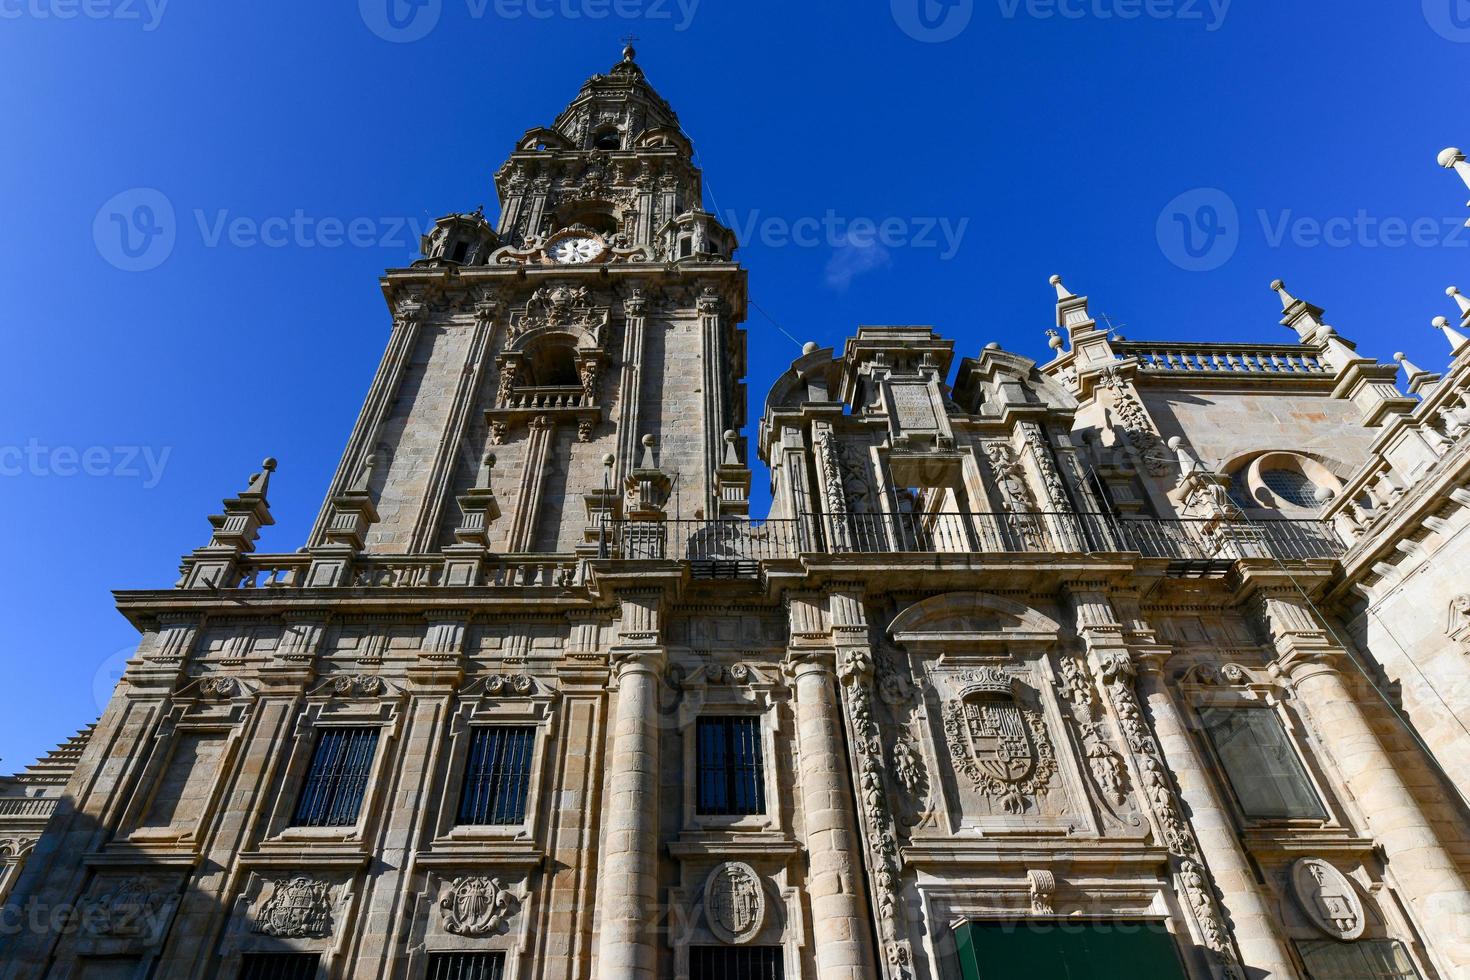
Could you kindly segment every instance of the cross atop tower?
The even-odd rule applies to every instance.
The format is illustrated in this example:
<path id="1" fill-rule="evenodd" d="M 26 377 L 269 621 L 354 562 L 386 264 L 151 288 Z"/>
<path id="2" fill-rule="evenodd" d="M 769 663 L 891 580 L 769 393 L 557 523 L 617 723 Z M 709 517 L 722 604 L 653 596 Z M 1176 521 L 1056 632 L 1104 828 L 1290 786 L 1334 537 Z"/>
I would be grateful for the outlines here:
<path id="1" fill-rule="evenodd" d="M 635 43 L 641 39 L 638 35 L 630 33 L 621 39 L 625 45 L 623 53 L 625 62 L 630 62 L 634 61 L 636 54 Z"/>

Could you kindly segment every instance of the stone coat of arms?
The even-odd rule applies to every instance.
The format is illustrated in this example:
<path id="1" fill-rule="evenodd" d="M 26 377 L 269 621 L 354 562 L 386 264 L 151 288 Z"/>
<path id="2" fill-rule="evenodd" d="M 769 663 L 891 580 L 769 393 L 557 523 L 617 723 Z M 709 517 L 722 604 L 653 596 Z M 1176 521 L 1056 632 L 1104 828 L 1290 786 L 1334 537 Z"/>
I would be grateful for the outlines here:
<path id="1" fill-rule="evenodd" d="M 327 883 L 302 876 L 274 881 L 271 896 L 255 913 L 253 930 L 261 934 L 285 938 L 311 938 L 329 936 L 332 931 L 330 887 Z"/>
<path id="2" fill-rule="evenodd" d="M 451 883 L 448 893 L 439 903 L 445 929 L 450 934 L 465 936 L 484 936 L 496 932 L 516 911 L 516 900 L 503 886 L 499 878 L 476 876 L 458 878 Z"/>
<path id="3" fill-rule="evenodd" d="M 748 942 L 756 937 L 763 924 L 765 912 L 765 898 L 760 878 L 750 866 L 736 862 L 729 862 L 718 866 L 711 872 L 704 891 L 704 907 L 709 927 L 722 942 L 737 944 Z"/>
<path id="4" fill-rule="evenodd" d="M 1366 927 L 1366 916 L 1362 902 L 1346 876 L 1332 864 L 1317 858 L 1303 858 L 1293 865 L 1290 875 L 1293 890 L 1302 909 L 1317 928 L 1330 937 L 1344 941 L 1352 941 L 1362 937 Z"/>
<path id="5" fill-rule="evenodd" d="M 1030 799 L 1046 788 L 1056 770 L 1054 753 L 1040 715 L 1027 707 L 1017 696 L 1017 680 L 999 668 L 986 668 L 960 676 L 960 693 L 945 707 L 944 722 L 947 743 L 957 771 L 969 777 L 983 796 L 999 801 L 1006 814 L 1020 814 L 1026 810 Z"/>

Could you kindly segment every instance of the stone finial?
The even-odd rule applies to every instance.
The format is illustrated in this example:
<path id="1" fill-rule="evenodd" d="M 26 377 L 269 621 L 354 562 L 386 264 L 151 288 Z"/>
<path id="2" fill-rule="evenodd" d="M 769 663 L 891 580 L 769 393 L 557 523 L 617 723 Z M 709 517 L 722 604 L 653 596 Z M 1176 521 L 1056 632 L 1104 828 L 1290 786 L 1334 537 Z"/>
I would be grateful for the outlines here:
<path id="1" fill-rule="evenodd" d="M 815 352 L 819 349 L 819 345 L 813 341 L 807 341 L 802 347 L 802 355 L 807 356 Z"/>
<path id="2" fill-rule="evenodd" d="M 1461 293 L 1457 287 L 1453 286 L 1447 288 L 1446 295 L 1452 298 L 1457 304 L 1461 313 L 1462 325 L 1470 325 L 1470 298 Z"/>
<path id="3" fill-rule="evenodd" d="M 1455 170 L 1461 177 L 1469 188 L 1470 186 L 1470 165 L 1465 154 L 1459 148 L 1451 147 L 1442 151 L 1437 157 L 1439 165 L 1446 169 Z"/>
<path id="4" fill-rule="evenodd" d="M 1441 331 L 1449 341 L 1452 349 L 1452 355 L 1457 357 L 1470 346 L 1470 338 L 1451 326 L 1449 321 L 1445 316 L 1435 318 L 1432 325 Z"/>
<path id="5" fill-rule="evenodd" d="M 1423 373 L 1420 369 L 1409 360 L 1404 352 L 1396 352 L 1393 356 L 1394 361 L 1398 363 L 1407 377 L 1411 378 L 1417 374 Z"/>
<path id="6" fill-rule="evenodd" d="M 180 584 L 185 588 L 219 588 L 235 579 L 239 557 L 253 552 L 261 527 L 274 525 L 267 498 L 270 477 L 277 467 L 276 459 L 266 458 L 259 472 L 250 475 L 246 489 L 239 494 L 222 501 L 222 512 L 207 517 L 213 529 L 210 541 L 206 546 L 193 552 L 186 562 L 184 578 Z"/>
<path id="7" fill-rule="evenodd" d="M 265 499 L 271 475 L 277 468 L 277 460 L 268 456 L 261 464 L 262 468 L 260 472 L 252 475 L 249 479 L 247 488 L 241 496 L 256 495 Z"/>
<path id="8" fill-rule="evenodd" d="M 1182 437 L 1174 436 L 1169 439 L 1166 444 L 1176 455 L 1182 476 L 1186 477 L 1195 472 L 1204 469 L 1201 461 L 1191 448 L 1185 443 Z"/>
<path id="9" fill-rule="evenodd" d="M 489 548 L 489 531 L 493 524 L 502 515 L 492 487 L 492 478 L 497 459 L 494 453 L 485 453 L 474 484 L 464 495 L 456 498 L 461 510 L 461 521 L 455 532 L 456 541 L 460 544 L 482 549 Z"/>
<path id="10" fill-rule="evenodd" d="M 475 489 L 490 489 L 493 470 L 498 460 L 494 453 L 486 453 L 483 458 L 477 476 L 475 484 Z"/>
<path id="11" fill-rule="evenodd" d="M 657 466 L 654 450 L 658 442 L 652 434 L 644 436 L 641 441 L 643 448 L 638 467 L 627 476 L 624 488 L 628 498 L 628 517 L 632 520 L 662 520 L 666 517 L 664 510 L 673 486 L 673 479 Z"/>
<path id="12" fill-rule="evenodd" d="M 726 445 L 723 461 L 716 471 L 717 496 L 715 516 L 720 519 L 738 518 L 748 519 L 750 502 L 749 495 L 752 478 L 750 469 L 740 462 L 738 447 L 740 437 L 736 430 L 730 429 L 723 434 Z"/>
<path id="13" fill-rule="evenodd" d="M 1065 345 L 1065 343 L 1059 332 L 1053 328 L 1046 331 L 1048 338 L 1048 345 L 1053 351 L 1061 352 Z"/>
<path id="14" fill-rule="evenodd" d="M 1278 293 L 1281 299 L 1283 306 L 1283 312 L 1288 310 L 1299 301 L 1296 297 L 1292 296 L 1288 291 L 1283 280 L 1277 279 L 1272 281 L 1269 288 Z"/>
<path id="15" fill-rule="evenodd" d="M 357 479 L 349 489 L 348 493 L 365 493 L 369 492 L 372 479 L 376 469 L 377 461 L 377 453 L 370 453 L 365 458 Z"/>
<path id="16" fill-rule="evenodd" d="M 1049 282 L 1056 290 L 1058 300 L 1065 300 L 1073 298 L 1074 294 L 1070 292 L 1064 284 L 1062 277 L 1059 275 L 1054 275 L 1050 277 Z"/>

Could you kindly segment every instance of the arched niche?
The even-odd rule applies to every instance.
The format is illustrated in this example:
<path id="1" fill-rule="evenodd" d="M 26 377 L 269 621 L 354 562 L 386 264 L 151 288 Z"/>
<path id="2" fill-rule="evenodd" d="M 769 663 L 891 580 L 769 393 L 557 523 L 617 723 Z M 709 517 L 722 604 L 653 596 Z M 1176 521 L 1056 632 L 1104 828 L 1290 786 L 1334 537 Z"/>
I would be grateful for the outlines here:
<path id="1" fill-rule="evenodd" d="M 910 652 L 956 648 L 973 650 L 978 647 L 1053 643 L 1057 638 L 1061 628 L 1055 620 L 1031 607 L 1007 598 L 979 592 L 952 592 L 924 599 L 898 613 L 887 631 L 894 642 Z"/>

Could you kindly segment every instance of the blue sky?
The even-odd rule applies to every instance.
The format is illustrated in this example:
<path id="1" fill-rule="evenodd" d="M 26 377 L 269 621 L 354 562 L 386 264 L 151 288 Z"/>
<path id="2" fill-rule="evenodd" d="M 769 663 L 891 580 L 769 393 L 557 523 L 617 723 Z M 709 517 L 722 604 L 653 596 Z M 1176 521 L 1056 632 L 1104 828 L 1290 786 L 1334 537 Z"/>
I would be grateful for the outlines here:
<path id="1" fill-rule="evenodd" d="M 110 589 L 170 586 L 180 556 L 208 539 L 206 517 L 269 454 L 280 458 L 263 550 L 293 551 L 302 543 L 386 341 L 390 324 L 375 278 L 412 257 L 417 229 L 441 213 L 494 203 L 490 177 L 524 129 L 549 123 L 588 76 L 616 62 L 624 33 L 639 34 L 640 61 L 698 145 L 711 207 L 743 234 L 754 302 L 750 323 L 752 420 L 770 383 L 806 339 L 837 345 L 861 323 L 931 323 L 969 354 L 991 341 L 1041 359 L 1053 312 L 1047 277 L 1057 271 L 1131 339 L 1289 340 L 1266 283 L 1280 275 L 1368 353 L 1442 367 L 1449 349 L 1428 321 L 1452 310 L 1444 287 L 1470 284 L 1467 189 L 1433 160 L 1445 145 L 1470 145 L 1469 101 L 1470 1 L 1435 0 L 1338 4 L 1249 0 L 884 0 L 795 4 L 761 0 L 402 0 L 228 4 L 183 0 L 0 0 L 0 77 L 8 94 L 0 198 L 6 382 L 0 389 L 0 587 L 9 607 L 0 619 L 0 771 L 19 767 L 94 717 L 137 636 L 112 607 Z"/>

